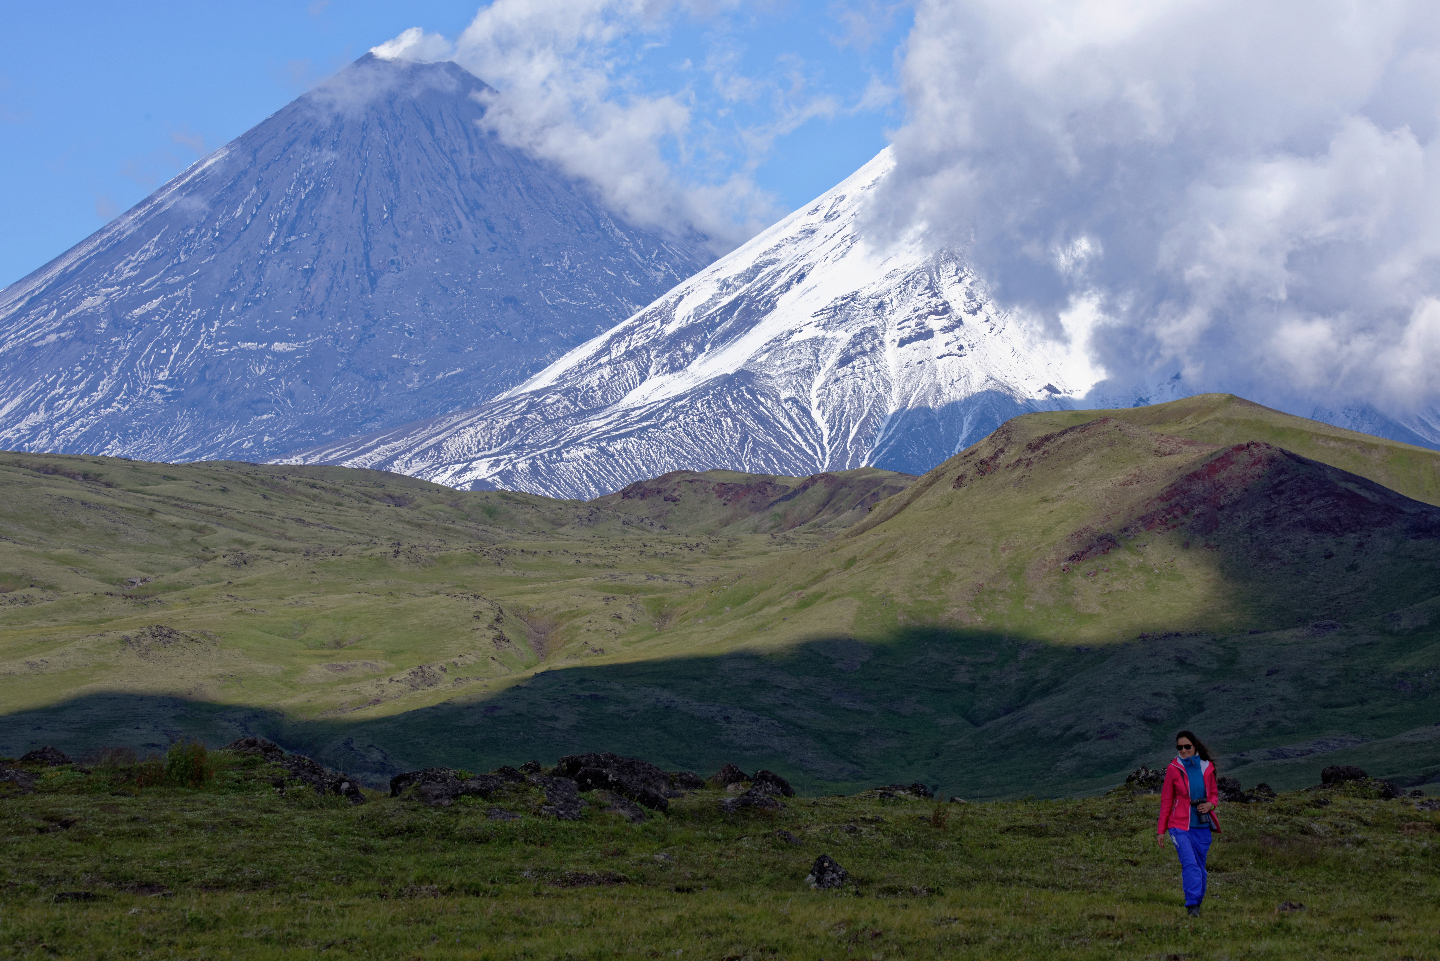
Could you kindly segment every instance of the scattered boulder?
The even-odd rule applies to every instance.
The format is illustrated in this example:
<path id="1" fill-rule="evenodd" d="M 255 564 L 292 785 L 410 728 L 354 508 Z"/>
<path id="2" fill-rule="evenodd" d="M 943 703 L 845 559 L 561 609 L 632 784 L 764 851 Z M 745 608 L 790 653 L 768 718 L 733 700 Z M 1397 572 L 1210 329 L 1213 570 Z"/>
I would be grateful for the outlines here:
<path id="1" fill-rule="evenodd" d="M 782 783 L 785 789 L 790 786 L 777 777 L 781 784 L 769 779 L 763 779 L 757 774 L 749 789 L 736 796 L 723 799 L 720 803 L 721 810 L 727 813 L 733 813 L 746 808 L 754 808 L 774 810 L 786 807 L 780 799 L 782 795 Z M 732 785 L 728 790 L 732 790 L 736 785 Z"/>
<path id="2" fill-rule="evenodd" d="M 1375 789 L 1379 798 L 1383 800 L 1388 800 L 1403 797 L 1405 792 L 1397 785 L 1393 782 L 1382 779 L 1372 779 L 1372 785 Z"/>
<path id="3" fill-rule="evenodd" d="M 1287 900 L 1280 903 L 1276 910 L 1281 913 L 1286 913 L 1303 910 L 1305 909 L 1305 904 Z"/>
<path id="4" fill-rule="evenodd" d="M 1332 765 L 1323 770 L 1321 776 L 1321 784 L 1308 789 L 1312 791 L 1330 790 L 1349 785 L 1359 786 L 1378 799 L 1387 800 L 1403 796 L 1405 791 L 1391 781 L 1370 777 L 1368 773 L 1357 767 L 1346 765 Z"/>
<path id="5" fill-rule="evenodd" d="M 487 799 L 507 782 L 497 775 L 479 775 L 462 780 L 454 769 L 438 767 L 403 773 L 390 780 L 390 797 L 398 797 L 412 787 L 416 788 L 414 796 L 432 806 L 447 806 L 461 796 L 479 796 Z"/>
<path id="6" fill-rule="evenodd" d="M 727 763 L 708 780 L 713 785 L 720 788 L 728 787 L 731 785 L 750 781 L 751 777 L 733 764 Z"/>
<path id="7" fill-rule="evenodd" d="M 266 739 L 253 736 L 244 736 L 230 743 L 223 749 L 236 753 L 261 756 L 267 761 L 278 761 L 283 757 L 285 752 L 275 743 Z"/>
<path id="8" fill-rule="evenodd" d="M 623 757 L 609 752 L 602 752 L 561 757 L 552 772 L 555 777 L 572 779 L 583 790 L 610 790 L 653 810 L 666 811 L 670 805 L 666 796 L 670 788 L 670 776 L 658 767 L 640 759 Z"/>
<path id="9" fill-rule="evenodd" d="M 0 783 L 6 783 L 15 784 L 24 795 L 33 792 L 37 778 L 35 774 L 24 770 L 5 768 L 0 768 Z"/>
<path id="10" fill-rule="evenodd" d="M 1126 777 L 1125 786 L 1135 794 L 1143 794 L 1160 793 L 1163 787 L 1164 779 L 1164 772 L 1154 770 L 1142 765 Z"/>
<path id="11" fill-rule="evenodd" d="M 1239 780 L 1233 777 L 1223 776 L 1217 779 L 1218 795 L 1221 801 L 1229 803 L 1246 803 L 1246 797 Z"/>
<path id="12" fill-rule="evenodd" d="M 777 839 L 792 845 L 798 845 L 802 844 L 801 840 L 787 830 L 777 830 L 774 835 Z"/>
<path id="13" fill-rule="evenodd" d="M 585 802 L 579 797 L 579 787 L 575 780 L 565 777 L 535 775 L 530 780 L 545 791 L 545 803 L 541 808 L 541 814 L 563 820 L 575 821 L 581 818 Z"/>
<path id="14" fill-rule="evenodd" d="M 805 880 L 813 889 L 831 889 L 840 887 L 848 880 L 849 876 L 848 872 L 828 855 L 821 854 L 814 862 Z"/>
<path id="15" fill-rule="evenodd" d="M 958 796 L 949 796 L 948 803 L 964 804 L 968 802 L 964 799 Z"/>
<path id="16" fill-rule="evenodd" d="M 609 791 L 601 791 L 597 793 L 600 800 L 605 804 L 604 811 L 621 815 L 632 823 L 643 823 L 647 817 L 645 810 L 629 799 Z"/>
<path id="17" fill-rule="evenodd" d="M 40 765 L 52 767 L 73 764 L 72 760 L 65 754 L 53 746 L 46 746 L 39 749 L 28 752 L 19 759 L 19 763 L 23 764 Z"/>
<path id="18" fill-rule="evenodd" d="M 411 787 L 418 784 L 445 784 L 453 781 L 458 785 L 458 777 L 453 769 L 440 767 L 434 767 L 417 771 L 407 772 L 397 775 L 390 780 L 390 797 L 398 797 Z"/>
<path id="19" fill-rule="evenodd" d="M 1367 780 L 1369 776 L 1366 772 L 1357 767 L 1345 765 L 1332 765 L 1323 770 L 1321 776 L 1322 786 L 1337 786 L 1346 782 Z"/>
<path id="20" fill-rule="evenodd" d="M 331 770 L 310 758 L 299 754 L 288 754 L 274 761 L 297 780 L 310 786 L 319 795 L 334 794 L 346 797 L 354 805 L 365 804 L 366 800 L 357 782 L 342 773 Z M 285 785 L 283 779 L 278 786 L 283 790 Z"/>
<path id="21" fill-rule="evenodd" d="M 762 786 L 769 794 L 790 797 L 795 796 L 795 792 L 788 782 L 781 776 L 771 771 L 762 769 L 756 773 L 752 779 L 752 790 Z"/>
<path id="22" fill-rule="evenodd" d="M 876 796 L 882 799 L 894 799 L 902 797 L 925 799 L 934 799 L 934 792 L 925 785 L 918 782 L 908 785 L 894 784 L 882 786 L 876 790 Z"/>
<path id="23" fill-rule="evenodd" d="M 501 766 L 491 773 L 505 781 L 513 783 L 525 783 L 528 777 L 515 768 L 510 766 Z"/>
<path id="24" fill-rule="evenodd" d="M 530 760 L 520 766 L 519 771 L 522 775 L 529 776 L 540 774 L 542 771 L 542 767 L 538 761 Z"/>
<path id="25" fill-rule="evenodd" d="M 682 771 L 680 772 L 669 772 L 669 776 L 672 787 L 682 791 L 693 791 L 705 789 L 706 781 L 692 772 Z"/>
<path id="26" fill-rule="evenodd" d="M 1219 797 L 1222 802 L 1247 804 L 1252 803 L 1267 803 L 1276 799 L 1276 793 L 1269 785 L 1262 782 L 1250 791 L 1244 791 L 1238 779 L 1233 777 L 1220 777 L 1217 781 L 1217 786 Z"/>
<path id="27" fill-rule="evenodd" d="M 421 782 L 415 789 L 415 796 L 429 806 L 450 806 L 458 796 L 459 781 L 448 782 Z"/>

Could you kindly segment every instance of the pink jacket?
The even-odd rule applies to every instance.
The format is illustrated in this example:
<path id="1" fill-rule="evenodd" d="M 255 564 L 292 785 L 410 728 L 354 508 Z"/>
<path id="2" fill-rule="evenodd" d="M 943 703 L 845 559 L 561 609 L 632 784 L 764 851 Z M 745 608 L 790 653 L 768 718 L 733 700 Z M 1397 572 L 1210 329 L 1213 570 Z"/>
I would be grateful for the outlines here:
<path id="1" fill-rule="evenodd" d="M 1189 777 L 1178 756 L 1167 767 L 1161 795 L 1160 812 L 1156 834 L 1163 834 L 1169 829 L 1188 830 L 1190 825 L 1190 810 Z M 1209 761 L 1200 760 L 1207 799 L 1212 804 L 1218 804 L 1218 790 L 1214 766 Z M 1214 831 L 1219 832 L 1220 826 L 1215 812 L 1211 811 L 1208 815 Z"/>

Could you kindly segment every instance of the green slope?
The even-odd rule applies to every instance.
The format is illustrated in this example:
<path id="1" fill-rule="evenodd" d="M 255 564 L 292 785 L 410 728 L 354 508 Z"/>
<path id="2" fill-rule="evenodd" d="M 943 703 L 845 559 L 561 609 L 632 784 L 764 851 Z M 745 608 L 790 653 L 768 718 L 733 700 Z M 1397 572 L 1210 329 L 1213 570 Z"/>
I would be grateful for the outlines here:
<path id="1" fill-rule="evenodd" d="M 587 504 L 500 493 L 465 493 L 376 472 L 223 464 L 164 466 L 94 458 L 0 456 L 0 711 L 0 751 L 18 752 L 48 739 L 79 750 L 99 738 L 155 747 L 186 731 L 220 742 L 245 732 L 264 733 L 371 777 L 422 764 L 457 763 L 476 769 L 590 749 L 616 749 L 680 767 L 772 766 L 811 789 L 917 779 L 975 797 L 1096 790 L 1140 763 L 1159 764 L 1174 728 L 1194 723 L 1216 737 L 1231 770 L 1256 770 L 1278 787 L 1312 783 L 1332 758 L 1417 783 L 1440 778 L 1435 672 L 1440 663 L 1440 511 L 1339 468 L 1359 466 L 1418 495 L 1434 482 L 1436 454 L 1287 417 L 1227 396 L 1132 411 L 1026 415 L 919 480 L 868 470 L 806 479 L 712 473 L 671 475 Z"/>
<path id="2" fill-rule="evenodd" d="M 779 533 L 799 529 L 837 531 L 864 520 L 870 507 L 908 488 L 917 478 L 911 475 L 867 467 L 849 471 L 825 472 L 804 479 L 718 470 L 700 472 L 676 471 L 652 480 L 641 481 L 591 502 L 596 506 L 646 517 L 672 531 L 714 534 Z"/>

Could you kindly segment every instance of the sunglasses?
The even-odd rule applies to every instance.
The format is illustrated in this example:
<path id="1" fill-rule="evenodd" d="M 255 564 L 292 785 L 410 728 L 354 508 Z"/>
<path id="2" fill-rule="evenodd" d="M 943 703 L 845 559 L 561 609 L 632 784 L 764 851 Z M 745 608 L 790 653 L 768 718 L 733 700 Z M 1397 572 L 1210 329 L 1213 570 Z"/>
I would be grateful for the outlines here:
<path id="1" fill-rule="evenodd" d="M 1187 743 L 1183 744 L 1177 744 L 1175 748 L 1179 751 L 1185 751 L 1194 750 L 1194 745 Z"/>

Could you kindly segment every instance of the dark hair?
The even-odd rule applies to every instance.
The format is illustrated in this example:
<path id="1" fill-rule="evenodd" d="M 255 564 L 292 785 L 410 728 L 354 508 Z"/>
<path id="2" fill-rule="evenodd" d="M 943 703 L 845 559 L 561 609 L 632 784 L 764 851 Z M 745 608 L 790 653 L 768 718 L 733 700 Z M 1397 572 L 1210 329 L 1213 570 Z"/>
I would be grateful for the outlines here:
<path id="1" fill-rule="evenodd" d="M 1199 758 L 1208 762 L 1213 761 L 1209 751 L 1205 743 L 1189 730 L 1182 730 L 1175 735 L 1176 740 L 1183 737 L 1189 739 L 1196 749 L 1196 753 Z"/>

